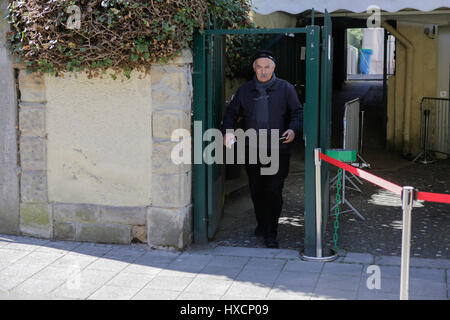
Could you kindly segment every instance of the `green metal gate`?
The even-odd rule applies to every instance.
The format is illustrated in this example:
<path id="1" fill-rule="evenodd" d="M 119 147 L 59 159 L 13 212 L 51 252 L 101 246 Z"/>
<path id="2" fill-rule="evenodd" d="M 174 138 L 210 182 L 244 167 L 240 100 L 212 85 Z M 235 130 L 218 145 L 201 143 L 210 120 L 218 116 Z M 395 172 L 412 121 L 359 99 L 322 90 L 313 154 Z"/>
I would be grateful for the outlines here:
<path id="1" fill-rule="evenodd" d="M 266 42 L 263 48 L 266 49 L 271 50 L 276 61 L 278 61 L 276 68 L 276 76 L 287 81 L 296 87 L 296 89 L 299 98 L 303 105 L 305 101 L 305 79 L 306 55 L 305 57 L 306 49 L 306 34 L 302 33 L 292 34 L 288 34 L 278 35 Z"/>
<path id="2" fill-rule="evenodd" d="M 331 145 L 332 106 L 332 80 L 333 56 L 332 23 L 327 11 L 325 11 L 324 22 L 321 34 L 322 39 L 321 66 L 321 72 L 320 121 L 320 146 L 322 150 L 329 149 Z M 322 215 L 323 227 L 322 234 L 325 234 L 329 209 L 329 201 L 330 197 L 329 192 L 329 164 L 323 161 L 321 165 L 322 191 Z"/>
<path id="3" fill-rule="evenodd" d="M 201 124 L 202 137 L 194 137 L 194 155 L 202 155 L 207 142 L 203 141 L 203 133 L 210 128 L 219 128 L 222 115 L 224 78 L 223 66 L 224 48 L 224 35 L 241 34 L 306 34 L 306 85 L 305 92 L 303 137 L 305 144 L 305 192 L 304 196 L 305 210 L 305 254 L 312 256 L 315 254 L 315 212 L 314 149 L 320 146 L 324 148 L 329 147 L 331 130 L 331 80 L 332 58 L 330 54 L 332 45 L 331 36 L 331 21 L 326 11 L 325 24 L 321 30 L 320 26 L 312 25 L 301 28 L 267 29 L 214 30 L 205 30 L 194 35 L 194 63 L 193 82 L 194 94 L 193 117 L 194 123 Z M 223 166 L 218 164 L 207 165 L 202 159 L 198 162 L 194 161 L 193 185 L 194 217 L 194 242 L 199 243 L 205 243 L 214 236 L 223 211 Z M 324 167 L 323 178 L 323 183 L 328 184 L 328 170 Z M 330 199 L 326 193 L 322 199 Z"/>

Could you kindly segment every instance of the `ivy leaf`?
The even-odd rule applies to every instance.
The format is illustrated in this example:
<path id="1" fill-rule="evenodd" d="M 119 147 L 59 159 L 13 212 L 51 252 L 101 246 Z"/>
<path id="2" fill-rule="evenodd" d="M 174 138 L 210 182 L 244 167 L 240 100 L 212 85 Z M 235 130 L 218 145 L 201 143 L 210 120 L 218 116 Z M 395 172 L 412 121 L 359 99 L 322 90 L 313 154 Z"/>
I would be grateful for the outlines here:
<path id="1" fill-rule="evenodd" d="M 131 73 L 132 69 L 130 67 L 126 67 L 124 70 L 124 74 L 129 80 L 131 76 Z"/>
<path id="2" fill-rule="evenodd" d="M 108 66 L 112 65 L 112 61 L 110 57 L 106 57 L 108 58 L 103 59 L 104 64 L 107 66 Z"/>
<path id="3" fill-rule="evenodd" d="M 136 46 L 136 50 L 139 52 L 148 52 L 149 50 L 147 44 L 139 44 Z"/>

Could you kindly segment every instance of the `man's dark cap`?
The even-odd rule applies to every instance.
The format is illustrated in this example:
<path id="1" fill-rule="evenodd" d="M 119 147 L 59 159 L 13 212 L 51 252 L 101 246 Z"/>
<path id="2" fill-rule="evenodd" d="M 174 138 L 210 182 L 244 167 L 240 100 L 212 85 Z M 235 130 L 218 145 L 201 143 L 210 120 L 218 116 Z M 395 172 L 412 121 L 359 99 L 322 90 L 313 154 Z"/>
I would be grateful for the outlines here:
<path id="1" fill-rule="evenodd" d="M 269 50 L 260 50 L 260 52 L 259 50 L 255 56 L 254 61 L 260 58 L 267 58 L 271 59 L 275 64 L 276 62 L 272 52 Z"/>

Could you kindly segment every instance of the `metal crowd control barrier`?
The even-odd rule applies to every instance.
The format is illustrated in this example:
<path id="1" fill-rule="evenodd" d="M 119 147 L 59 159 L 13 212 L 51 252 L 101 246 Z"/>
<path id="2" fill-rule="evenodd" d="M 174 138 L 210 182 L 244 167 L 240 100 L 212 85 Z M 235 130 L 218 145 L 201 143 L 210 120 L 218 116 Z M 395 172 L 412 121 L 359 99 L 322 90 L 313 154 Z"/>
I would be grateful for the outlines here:
<path id="1" fill-rule="evenodd" d="M 354 99 L 345 103 L 345 107 L 343 123 L 344 127 L 343 142 L 343 148 L 346 149 L 358 150 L 359 136 L 359 119 L 360 105 L 359 98 Z"/>
<path id="2" fill-rule="evenodd" d="M 359 98 L 354 99 L 345 103 L 345 107 L 343 123 L 344 130 L 343 131 L 343 149 L 357 150 L 357 158 L 362 145 L 362 128 L 360 131 L 360 116 L 359 118 L 360 110 L 360 102 Z M 361 190 L 353 181 L 350 176 L 348 180 L 353 186 L 354 188 L 346 187 L 361 192 Z M 343 193 L 345 189 L 345 184 L 346 176 L 344 171 L 343 180 L 343 185 L 344 183 Z M 352 175 L 361 185 L 363 183 L 356 176 Z M 363 117 L 362 119 L 361 119 L 363 124 Z M 357 161 L 355 159 L 353 162 Z"/>
<path id="3" fill-rule="evenodd" d="M 363 167 L 370 167 L 370 165 L 364 160 L 360 154 L 362 150 L 362 140 L 363 132 L 364 112 L 360 111 L 360 102 L 359 97 L 345 103 L 345 108 L 343 122 L 343 150 L 357 150 L 355 159 L 351 161 L 352 166 Z M 345 169 L 342 174 L 342 198 L 343 204 L 345 204 L 351 209 L 340 213 L 350 212 L 354 212 L 360 219 L 365 220 L 364 216 L 354 207 L 346 197 L 345 192 L 346 189 L 351 189 L 358 192 L 362 192 L 360 188 L 356 184 L 353 179 L 362 185 L 363 183 L 357 176 L 351 173 L 348 175 Z M 330 181 L 330 188 L 335 187 L 337 175 Z M 358 158 L 363 162 L 360 163 L 356 163 L 356 158 Z M 336 205 L 329 210 L 333 211 Z M 360 114 L 361 112 L 361 127 L 360 124 Z M 348 182 L 353 186 L 349 186 Z"/>
<path id="4" fill-rule="evenodd" d="M 417 161 L 423 164 L 429 164 L 435 162 L 436 160 L 432 152 L 435 152 L 450 155 L 450 99 L 425 97 L 421 100 L 421 121 L 420 138 L 422 151 L 413 159 L 413 163 Z"/>
<path id="5" fill-rule="evenodd" d="M 390 191 L 399 196 L 401 196 L 403 213 L 402 232 L 401 267 L 400 290 L 400 300 L 408 300 L 409 280 L 410 246 L 411 236 L 411 217 L 414 201 L 419 200 L 444 203 L 450 204 L 450 194 L 443 194 L 424 192 L 419 191 L 411 186 L 406 186 L 402 187 L 353 166 L 322 153 L 320 148 L 316 148 L 314 152 L 316 159 L 316 226 L 317 230 L 316 239 L 316 258 L 304 259 L 311 261 L 331 261 L 337 258 L 335 255 L 327 257 L 322 256 L 323 249 L 322 244 L 321 195 L 320 184 L 321 159 L 337 167 L 350 172 L 359 177 Z"/>
<path id="6" fill-rule="evenodd" d="M 363 136 L 364 130 L 364 111 L 360 111 L 360 102 L 359 98 L 354 99 L 345 103 L 345 107 L 343 123 L 344 127 L 343 140 L 343 149 L 357 150 L 357 157 L 363 162 L 357 166 L 362 167 L 371 167 L 362 157 Z M 351 165 L 355 166 L 354 164 Z"/>

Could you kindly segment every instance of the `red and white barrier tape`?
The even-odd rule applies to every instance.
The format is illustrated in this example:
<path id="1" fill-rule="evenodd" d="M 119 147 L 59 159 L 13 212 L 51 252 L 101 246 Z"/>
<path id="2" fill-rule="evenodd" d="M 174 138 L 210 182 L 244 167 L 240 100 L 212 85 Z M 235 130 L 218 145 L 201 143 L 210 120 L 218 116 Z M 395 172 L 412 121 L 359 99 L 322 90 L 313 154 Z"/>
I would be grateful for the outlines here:
<path id="1" fill-rule="evenodd" d="M 424 192 L 420 192 L 420 190 L 417 194 L 417 200 L 421 200 L 433 202 L 446 203 L 450 203 L 450 195 L 448 194 L 443 194 Z"/>
<path id="2" fill-rule="evenodd" d="M 370 182 L 394 193 L 401 196 L 402 192 L 402 187 L 383 179 L 376 176 L 365 171 L 354 167 L 331 157 L 326 155 L 322 153 L 319 153 L 319 158 L 331 164 L 349 172 Z M 416 200 L 421 200 L 433 202 L 446 203 L 450 203 L 450 194 L 443 194 L 424 192 L 418 191 Z"/>

